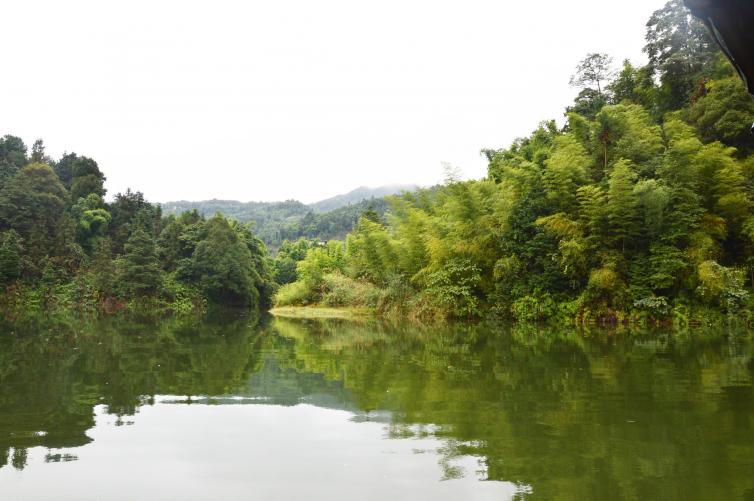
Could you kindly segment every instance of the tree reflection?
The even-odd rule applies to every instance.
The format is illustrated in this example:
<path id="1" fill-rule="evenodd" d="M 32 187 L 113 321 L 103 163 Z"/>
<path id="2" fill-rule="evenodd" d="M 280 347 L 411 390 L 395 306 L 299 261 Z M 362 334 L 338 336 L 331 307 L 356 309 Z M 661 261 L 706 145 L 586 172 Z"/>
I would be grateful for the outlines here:
<path id="1" fill-rule="evenodd" d="M 94 426 L 95 405 L 125 422 L 144 405 L 154 405 L 156 395 L 186 396 L 194 404 L 269 403 L 291 406 L 301 402 L 354 411 L 354 421 L 385 421 L 386 436 L 395 439 L 436 437 L 442 444 L 435 452 L 445 479 L 474 474 L 483 479 L 509 481 L 521 486 L 520 497 L 550 498 L 663 499 L 690 492 L 703 499 L 740 498 L 752 487 L 754 447 L 754 347 L 751 336 L 734 331 L 654 332 L 579 332 L 569 327 L 551 328 L 487 324 L 434 327 L 391 325 L 376 321 L 259 319 L 226 314 L 201 320 L 142 320 L 119 316 L 95 323 L 70 320 L 6 326 L 0 338 L 0 466 L 25 467 L 28 447 L 71 448 L 90 442 L 85 432 Z M 460 468 L 457 458 L 476 457 L 480 465 L 476 471 Z M 48 452 L 49 462 L 76 460 L 76 455 Z M 171 403 L 187 402 L 182 396 Z"/>
<path id="2" fill-rule="evenodd" d="M 632 332 L 578 332 L 570 328 L 538 328 L 530 326 L 452 326 L 427 332 L 414 328 L 400 330 L 374 323 L 321 322 L 316 328 L 305 322 L 279 319 L 273 324 L 278 334 L 297 339 L 295 367 L 342 381 L 360 410 L 387 409 L 393 413 L 389 433 L 392 438 L 418 437 L 434 424 L 433 435 L 446 441 L 440 463 L 449 478 L 458 473 L 450 460 L 461 455 L 481 457 L 484 479 L 509 481 L 532 486 L 532 497 L 624 499 L 677 497 L 684 492 L 696 492 L 703 498 L 738 498 L 752 486 L 751 462 L 741 457 L 754 457 L 754 393 L 752 389 L 752 343 L 750 335 L 721 331 L 684 333 Z"/>
<path id="3" fill-rule="evenodd" d="M 95 323 L 76 321 L 41 324 L 36 320 L 26 325 L 7 326 L 0 342 L 0 452 L 13 448 L 12 465 L 21 470 L 26 464 L 26 448 L 40 446 L 50 449 L 78 447 L 91 441 L 85 432 L 94 426 L 94 406 L 104 405 L 107 412 L 119 416 L 133 415 L 141 405 L 151 405 L 155 394 L 201 395 L 230 393 L 243 385 L 250 373 L 258 370 L 258 342 L 264 331 L 256 327 L 257 319 L 243 316 L 234 320 L 176 321 L 156 321 L 123 317 Z"/>

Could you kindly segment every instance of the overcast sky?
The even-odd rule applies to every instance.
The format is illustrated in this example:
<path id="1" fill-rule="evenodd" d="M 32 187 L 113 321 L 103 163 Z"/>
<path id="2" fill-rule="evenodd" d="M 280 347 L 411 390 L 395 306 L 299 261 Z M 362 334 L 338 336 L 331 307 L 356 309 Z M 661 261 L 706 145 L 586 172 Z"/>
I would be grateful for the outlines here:
<path id="1" fill-rule="evenodd" d="M 641 51 L 646 20 L 665 0 L 633 0 L 625 3 L 596 0 L 510 2 L 498 0 L 417 1 L 299 0 L 255 1 L 131 1 L 127 2 L 3 0 L 0 44 L 4 47 L 0 83 L 0 133 L 21 136 L 28 145 L 41 136 L 53 158 L 68 150 L 95 158 L 106 175 L 110 195 L 129 187 L 143 191 L 151 201 L 221 198 L 265 201 L 295 198 L 307 203 L 363 186 L 397 183 L 435 184 L 442 178 L 441 162 L 450 162 L 467 177 L 480 178 L 487 166 L 479 154 L 481 148 L 506 146 L 516 137 L 528 134 L 542 119 L 559 118 L 577 92 L 567 84 L 574 67 L 587 52 L 609 52 L 616 60 L 645 61 Z"/>

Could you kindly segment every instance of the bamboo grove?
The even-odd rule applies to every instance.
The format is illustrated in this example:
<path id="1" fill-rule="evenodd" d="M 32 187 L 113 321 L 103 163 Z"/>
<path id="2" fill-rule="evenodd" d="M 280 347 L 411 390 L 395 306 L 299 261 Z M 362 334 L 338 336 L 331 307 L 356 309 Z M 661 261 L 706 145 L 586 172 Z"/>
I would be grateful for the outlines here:
<path id="1" fill-rule="evenodd" d="M 444 185 L 394 197 L 385 218 L 367 212 L 346 240 L 308 249 L 293 274 L 296 280 L 280 289 L 275 298 L 277 305 L 322 303 L 333 305 L 365 306 L 422 317 L 476 317 L 494 313 L 520 320 L 542 319 L 558 315 L 616 320 L 633 314 L 665 319 L 697 307 L 731 314 L 751 311 L 754 280 L 754 140 L 748 131 L 754 118 L 754 103 L 701 24 L 691 17 L 679 0 L 673 0 L 653 14 L 647 25 L 645 50 L 649 63 L 638 68 L 627 61 L 616 72 L 607 54 L 589 54 L 579 65 L 570 83 L 581 90 L 562 123 L 544 121 L 532 134 L 503 149 L 483 150 L 489 162 L 487 179 L 461 182 L 451 176 Z M 281 248 L 282 260 L 293 244 Z"/>

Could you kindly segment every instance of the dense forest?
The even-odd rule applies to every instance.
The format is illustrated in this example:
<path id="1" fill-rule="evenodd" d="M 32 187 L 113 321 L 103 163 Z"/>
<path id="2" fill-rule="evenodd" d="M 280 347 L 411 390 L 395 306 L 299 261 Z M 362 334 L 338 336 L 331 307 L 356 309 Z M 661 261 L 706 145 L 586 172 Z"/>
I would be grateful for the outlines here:
<path id="1" fill-rule="evenodd" d="M 561 127 L 554 121 L 544 121 L 530 136 L 516 140 L 508 148 L 483 150 L 489 162 L 487 179 L 464 182 L 450 178 L 442 188 L 393 197 L 385 220 L 373 213 L 365 214 L 344 241 L 308 249 L 295 270 L 296 281 L 281 287 L 275 298 L 276 305 L 316 304 L 365 306 L 422 317 L 477 317 L 491 312 L 521 320 L 535 320 L 561 315 L 582 319 L 620 320 L 632 315 L 657 318 L 682 317 L 695 308 L 742 314 L 752 310 L 751 290 L 754 285 L 754 139 L 748 131 L 754 118 L 754 102 L 701 23 L 692 17 L 679 0 L 672 0 L 653 14 L 646 27 L 646 65 L 638 67 L 626 61 L 616 70 L 608 54 L 588 54 L 578 66 L 570 84 L 580 90 Z M 290 244 L 282 254 L 291 254 Z"/>
<path id="2" fill-rule="evenodd" d="M 212 303 L 262 307 L 317 304 L 376 308 L 377 312 L 424 318 L 477 317 L 492 314 L 524 321 L 559 317 L 616 321 L 632 316 L 660 318 L 682 317 L 692 310 L 748 314 L 754 313 L 754 137 L 748 132 L 754 116 L 754 102 L 703 26 L 676 0 L 654 13 L 647 24 L 645 52 L 649 63 L 638 67 L 626 60 L 617 70 L 608 54 L 587 54 L 569 83 L 580 90 L 560 126 L 555 120 L 543 121 L 535 131 L 506 148 L 482 150 L 489 163 L 487 179 L 462 181 L 450 176 L 442 186 L 354 203 L 323 213 L 295 201 L 267 204 L 214 201 L 170 206 L 170 214 L 132 190 L 105 201 L 104 176 L 94 159 L 68 152 L 56 160 L 47 156 L 41 139 L 29 150 L 20 138 L 8 135 L 0 139 L 0 280 L 6 291 L 0 302 L 6 312 L 58 308 L 108 311 L 145 306 L 153 310 L 192 311 Z M 270 259 L 265 241 L 277 252 Z"/>
<path id="3" fill-rule="evenodd" d="M 105 201 L 104 176 L 93 159 L 67 152 L 58 161 L 47 157 L 42 140 L 35 141 L 30 153 L 20 138 L 8 135 L 0 139 L 0 281 L 5 290 L 0 303 L 6 313 L 56 309 L 111 310 L 146 307 L 151 310 L 170 309 L 180 311 L 195 310 L 210 302 L 266 308 L 274 289 L 271 265 L 264 245 L 246 226 L 217 214 L 208 219 L 194 211 L 163 218 L 160 207 L 146 201 L 140 192 L 117 193 L 111 203 Z"/>

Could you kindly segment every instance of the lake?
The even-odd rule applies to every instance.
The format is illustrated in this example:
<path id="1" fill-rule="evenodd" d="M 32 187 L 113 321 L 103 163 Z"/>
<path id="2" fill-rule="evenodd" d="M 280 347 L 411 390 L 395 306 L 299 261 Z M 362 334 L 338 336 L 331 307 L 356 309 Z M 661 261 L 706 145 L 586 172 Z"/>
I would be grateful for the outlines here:
<path id="1" fill-rule="evenodd" d="M 504 326 L 487 324 L 439 326 L 395 325 L 374 321 L 261 319 L 228 312 L 203 319 L 143 320 L 120 316 L 99 321 L 34 319 L 3 325 L 0 335 L 0 500 L 289 500 L 329 500 L 684 499 L 754 500 L 754 339 L 740 329 L 697 329 L 686 332 L 579 331 L 571 327 Z"/>

